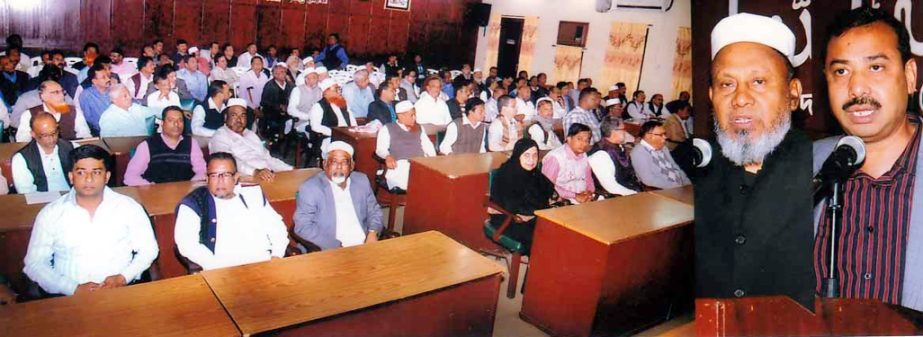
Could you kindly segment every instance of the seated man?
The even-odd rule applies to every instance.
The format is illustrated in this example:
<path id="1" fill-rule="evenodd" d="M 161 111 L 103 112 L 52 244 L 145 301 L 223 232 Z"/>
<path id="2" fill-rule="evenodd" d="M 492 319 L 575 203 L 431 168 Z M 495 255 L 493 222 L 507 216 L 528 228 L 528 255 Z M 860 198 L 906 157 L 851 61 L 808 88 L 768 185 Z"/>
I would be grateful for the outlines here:
<path id="1" fill-rule="evenodd" d="M 322 93 L 322 97 L 311 109 L 309 113 L 310 126 L 312 131 L 321 135 L 324 139 L 321 147 L 324 148 L 330 143 L 330 138 L 332 134 L 332 128 L 337 127 L 345 127 L 358 125 L 355 117 L 349 112 L 345 98 L 340 93 L 338 84 L 332 79 L 329 78 L 322 81 L 318 84 Z"/>
<path id="2" fill-rule="evenodd" d="M 154 125 L 153 120 L 149 124 L 148 119 L 156 116 L 155 111 L 144 107 L 134 102 L 127 87 L 121 84 L 114 87 L 108 92 L 112 103 L 102 114 L 99 120 L 100 132 L 100 136 L 105 137 L 119 137 L 146 136 L 150 135 Z"/>
<path id="3" fill-rule="evenodd" d="M 259 187 L 242 187 L 238 184 L 240 176 L 233 155 L 223 152 L 214 152 L 209 156 L 207 166 L 207 186 L 199 187 L 184 197 L 177 208 L 174 238 L 179 253 L 205 270 L 265 261 L 283 257 L 289 242 L 287 229 L 280 216 L 269 203 Z"/>
<path id="4" fill-rule="evenodd" d="M 675 161 L 665 145 L 666 141 L 666 133 L 661 122 L 657 121 L 648 121 L 641 126 L 639 135 L 642 140 L 640 144 L 631 151 L 631 162 L 640 180 L 644 185 L 661 189 L 668 189 L 691 184 L 690 180 Z"/>
<path id="5" fill-rule="evenodd" d="M 193 109 L 193 115 L 191 123 L 192 134 L 196 136 L 207 137 L 211 137 L 217 129 L 223 125 L 224 118 L 222 112 L 225 108 L 225 104 L 232 96 L 230 90 L 230 85 L 223 81 L 219 80 L 215 80 L 209 84 L 207 93 L 208 97 L 207 102 L 200 103 L 196 103 Z"/>
<path id="6" fill-rule="evenodd" d="M 316 174 L 301 185 L 297 194 L 296 210 L 294 214 L 294 233 L 303 241 L 307 241 L 322 249 L 327 249 L 353 246 L 376 241 L 383 227 L 381 210 L 367 176 L 360 172 L 354 171 L 353 148 L 345 142 L 337 141 L 330 144 L 324 165 L 324 174 Z M 305 251 L 310 247 L 301 247 Z"/>
<path id="7" fill-rule="evenodd" d="M 691 107 L 686 101 L 676 101 L 667 104 L 667 108 L 673 113 L 666 114 L 664 121 L 664 128 L 666 132 L 667 142 L 667 147 L 672 151 L 677 148 L 678 145 L 687 141 L 692 135 L 692 130 L 687 130 L 687 125 L 685 121 L 690 118 Z"/>
<path id="8" fill-rule="evenodd" d="M 486 112 L 485 103 L 478 98 L 469 98 L 465 104 L 464 116 L 456 119 L 447 126 L 445 135 L 439 147 L 441 153 L 446 155 L 454 153 L 482 153 L 486 152 L 486 141 L 485 132 L 487 131 L 488 125 L 483 122 Z"/>
<path id="9" fill-rule="evenodd" d="M 369 104 L 367 120 L 370 123 L 375 120 L 379 121 L 383 125 L 394 122 L 396 119 L 395 105 L 396 95 L 396 89 L 391 82 L 384 82 L 376 89 L 376 100 Z"/>
<path id="10" fill-rule="evenodd" d="M 488 129 L 488 149 L 491 151 L 508 151 L 513 149 L 517 141 L 523 137 L 524 128 L 522 121 L 525 115 L 517 115 L 516 102 L 515 98 L 507 95 L 498 97 L 497 102 L 499 113 L 490 125 Z"/>
<path id="11" fill-rule="evenodd" d="M 578 123 L 573 123 L 568 130 L 565 146 L 561 146 L 549 152 L 542 161 L 542 172 L 554 185 L 559 197 L 577 203 L 583 203 L 592 201 L 595 185 L 586 152 L 590 149 L 592 134 L 588 126 Z"/>
<path id="12" fill-rule="evenodd" d="M 551 150 L 559 147 L 562 145 L 560 140 L 555 132 L 554 128 L 555 120 L 553 119 L 554 113 L 554 104 L 551 98 L 543 97 L 537 100 L 538 111 L 536 115 L 533 119 L 534 123 L 528 127 L 528 134 L 538 145 L 541 150 Z"/>
<path id="13" fill-rule="evenodd" d="M 95 145 L 85 145 L 72 150 L 69 177 L 74 186 L 69 193 L 46 205 L 36 217 L 24 263 L 24 273 L 47 293 L 71 295 L 91 292 L 103 289 L 120 287 L 137 280 L 158 256 L 158 247 L 148 215 L 140 204 L 130 197 L 118 193 L 106 187 L 111 175 L 107 167 L 110 157 L 110 153 Z"/>
<path id="14" fill-rule="evenodd" d="M 178 106 L 172 106 L 164 109 L 162 113 L 162 133 L 154 135 L 137 145 L 134 154 L 131 158 L 125 171 L 124 180 L 125 185 L 132 186 L 147 185 L 157 183 L 192 180 L 197 181 L 205 180 L 206 166 L 200 145 L 194 137 L 184 137 L 184 113 Z"/>
<path id="15" fill-rule="evenodd" d="M 71 161 L 70 154 L 74 147 L 70 142 L 59 138 L 58 124 L 53 115 L 42 111 L 30 120 L 31 125 L 32 140 L 12 157 L 11 169 L 14 183 L 17 193 L 23 194 L 36 192 L 59 191 L 66 191 L 70 189 L 70 183 L 66 173 L 71 171 Z"/>
<path id="16" fill-rule="evenodd" d="M 46 81 L 41 83 L 38 89 L 39 104 L 28 108 L 24 110 L 19 118 L 18 128 L 16 134 L 16 142 L 27 142 L 31 140 L 31 125 L 30 120 L 36 115 L 44 112 L 49 113 L 57 120 L 60 128 L 58 130 L 60 138 L 68 140 L 73 140 L 81 138 L 87 138 L 91 136 L 90 130 L 82 114 L 77 113 L 75 107 L 69 104 L 63 88 L 57 82 L 51 81 Z M 26 98 L 20 98 L 21 101 Z"/>
<path id="17" fill-rule="evenodd" d="M 209 149 L 211 153 L 224 152 L 231 153 L 237 161 L 237 170 L 243 174 L 264 181 L 273 181 L 275 171 L 290 171 L 292 167 L 279 159 L 272 157 L 269 151 L 263 145 L 262 141 L 257 134 L 246 128 L 247 123 L 246 100 L 236 98 L 230 99 L 224 113 L 225 125 L 217 130 L 209 142 Z"/>
<path id="18" fill-rule="evenodd" d="M 416 123 L 416 113 L 413 105 L 408 101 L 402 101 L 396 105 L 397 121 L 386 125 L 379 130 L 376 142 L 376 155 L 384 159 L 387 170 L 385 177 L 389 188 L 398 188 L 406 191 L 409 176 L 410 163 L 408 159 L 415 157 L 436 155 L 435 147 L 421 126 Z"/>
<path id="19" fill-rule="evenodd" d="M 260 120 L 260 129 L 267 135 L 275 135 L 279 133 L 284 133 L 285 126 L 291 118 L 288 116 L 287 109 L 289 102 L 289 97 L 294 87 L 287 79 L 288 70 L 285 63 L 279 62 L 272 67 L 272 79 L 265 84 L 260 101 L 260 108 L 263 114 Z"/>
<path id="20" fill-rule="evenodd" d="M 594 174 L 602 187 L 610 194 L 621 195 L 630 195 L 642 191 L 640 182 L 631 164 L 631 158 L 629 157 L 630 143 L 633 137 L 624 130 L 624 124 L 620 118 L 614 118 L 610 116 L 604 119 L 601 125 L 601 131 L 603 138 L 594 146 L 595 152 L 588 158 Z"/>

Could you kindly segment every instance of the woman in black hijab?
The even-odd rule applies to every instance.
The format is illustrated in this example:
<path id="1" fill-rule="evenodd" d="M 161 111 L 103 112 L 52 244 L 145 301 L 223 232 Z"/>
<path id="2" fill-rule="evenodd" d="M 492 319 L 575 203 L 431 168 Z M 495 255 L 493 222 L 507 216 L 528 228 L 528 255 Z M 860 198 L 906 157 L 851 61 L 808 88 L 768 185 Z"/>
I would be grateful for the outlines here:
<path id="1" fill-rule="evenodd" d="M 539 160 L 539 152 L 537 143 L 531 139 L 523 138 L 515 143 L 511 157 L 496 170 L 490 188 L 491 200 L 517 216 L 503 234 L 521 242 L 525 247 L 522 255 L 528 255 L 536 222 L 534 211 L 550 207 L 550 202 L 554 194 L 554 186 L 540 171 L 538 166 Z M 497 229 L 505 219 L 505 215 L 491 215 L 491 224 Z"/>

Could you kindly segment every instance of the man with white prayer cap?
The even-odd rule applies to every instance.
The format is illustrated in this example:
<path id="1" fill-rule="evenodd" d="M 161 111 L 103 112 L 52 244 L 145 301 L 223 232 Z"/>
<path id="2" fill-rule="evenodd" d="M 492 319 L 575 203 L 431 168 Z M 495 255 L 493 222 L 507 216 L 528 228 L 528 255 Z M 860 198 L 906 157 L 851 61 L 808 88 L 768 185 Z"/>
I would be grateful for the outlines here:
<path id="1" fill-rule="evenodd" d="M 315 68 L 315 71 L 318 75 L 319 80 L 323 81 L 324 80 L 329 78 L 328 70 L 325 66 L 320 66 Z"/>
<path id="2" fill-rule="evenodd" d="M 330 137 L 332 134 L 332 128 L 337 127 L 353 127 L 358 125 L 355 117 L 349 111 L 346 100 L 341 93 L 340 86 L 330 77 L 319 82 L 318 86 L 322 94 L 318 102 L 314 104 L 309 113 L 309 121 L 312 131 L 317 133 L 324 137 L 321 148 L 325 148 L 330 142 Z"/>
<path id="3" fill-rule="evenodd" d="M 385 174 L 389 189 L 396 189 L 406 190 L 409 177 L 409 159 L 414 157 L 431 156 L 436 156 L 435 147 L 422 126 L 416 123 L 416 112 L 413 104 L 408 101 L 400 101 L 395 108 L 398 120 L 387 124 L 379 130 L 376 142 L 376 155 L 384 159 L 387 170 Z"/>
<path id="4" fill-rule="evenodd" d="M 294 232 L 300 247 L 305 252 L 358 245 L 377 241 L 383 227 L 381 210 L 367 176 L 360 172 L 354 170 L 354 149 L 348 144 L 342 141 L 336 141 L 329 144 L 324 163 L 324 174 L 317 174 L 303 183 L 299 188 L 294 219 Z"/>
<path id="5" fill-rule="evenodd" d="M 809 308 L 814 309 L 813 237 L 812 218 L 812 142 L 802 131 L 791 128 L 792 111 L 797 110 L 802 90 L 801 82 L 795 78 L 791 60 L 795 52 L 795 34 L 780 20 L 742 12 L 723 19 L 713 29 L 711 35 L 711 63 L 709 95 L 714 107 L 717 142 L 711 144 L 713 157 L 707 166 L 699 170 L 695 183 L 695 217 L 696 297 L 725 298 L 784 295 Z M 640 145 L 632 151 L 633 163 L 636 151 L 645 151 Z"/>
<path id="6" fill-rule="evenodd" d="M 297 86 L 292 90 L 287 109 L 289 116 L 299 119 L 295 122 L 294 127 L 297 132 L 306 133 L 306 128 L 309 124 L 310 118 L 310 112 L 313 107 L 322 97 L 322 91 L 319 86 L 319 81 L 315 68 L 310 67 L 303 70 L 296 81 Z"/>
<path id="7" fill-rule="evenodd" d="M 225 152 L 230 153 L 236 160 L 236 170 L 248 180 L 273 182 L 275 172 L 293 170 L 292 166 L 277 158 L 272 157 L 268 149 L 264 146 L 264 142 L 258 135 L 247 128 L 247 107 L 245 99 L 234 98 L 229 100 L 224 112 L 225 124 L 215 132 L 209 142 L 209 149 L 210 153 Z"/>

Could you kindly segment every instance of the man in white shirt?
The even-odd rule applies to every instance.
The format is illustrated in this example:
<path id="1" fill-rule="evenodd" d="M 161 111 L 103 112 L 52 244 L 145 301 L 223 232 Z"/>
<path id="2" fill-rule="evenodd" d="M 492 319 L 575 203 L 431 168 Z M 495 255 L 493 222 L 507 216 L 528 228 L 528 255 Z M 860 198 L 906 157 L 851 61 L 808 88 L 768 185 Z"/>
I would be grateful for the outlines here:
<path id="1" fill-rule="evenodd" d="M 353 148 L 345 142 L 337 141 L 330 144 L 324 165 L 324 174 L 317 174 L 303 183 L 299 188 L 294 216 L 294 233 L 298 237 L 303 250 L 308 251 L 354 246 L 377 241 L 383 227 L 381 210 L 367 176 L 360 172 L 354 171 Z"/>
<path id="2" fill-rule="evenodd" d="M 449 124 L 452 120 L 447 103 L 441 96 L 442 92 L 442 85 L 441 80 L 437 77 L 433 76 L 426 79 L 424 86 L 426 90 L 420 96 L 413 108 L 417 111 L 417 118 L 416 122 L 420 124 L 431 124 L 441 126 Z"/>
<path id="3" fill-rule="evenodd" d="M 59 138 L 58 124 L 54 116 L 43 111 L 30 120 L 32 140 L 12 157 L 11 168 L 14 185 L 17 193 L 24 194 L 36 192 L 59 191 L 66 191 L 70 189 L 70 183 L 67 177 L 71 163 L 70 151 L 75 147 L 69 142 Z"/>
<path id="4" fill-rule="evenodd" d="M 138 72 L 130 76 L 124 83 L 135 100 L 143 103 L 149 87 L 153 83 L 154 77 L 154 73 L 156 69 L 156 65 L 150 57 L 143 56 L 138 58 L 137 67 Z"/>
<path id="5" fill-rule="evenodd" d="M 257 52 L 257 47 L 256 43 L 251 43 L 247 45 L 247 50 L 237 58 L 237 66 L 242 67 L 247 67 L 248 65 L 252 67 L 252 60 L 258 57 L 262 61 L 262 57 Z M 262 62 L 260 67 L 262 68 Z"/>
<path id="6" fill-rule="evenodd" d="M 58 121 L 59 127 L 59 137 L 68 140 L 73 140 L 83 138 L 87 138 L 91 136 L 90 130 L 82 113 L 78 113 L 73 105 L 66 104 L 65 93 L 61 85 L 53 81 L 46 81 L 40 84 L 38 91 L 39 97 L 41 100 L 41 105 L 29 108 L 21 114 L 19 121 L 19 127 L 16 133 L 16 142 L 27 142 L 32 139 L 31 124 L 31 120 L 34 115 L 44 112 L 50 113 Z"/>
<path id="7" fill-rule="evenodd" d="M 355 116 L 350 113 L 345 99 L 340 93 L 339 87 L 334 80 L 327 78 L 318 84 L 323 96 L 311 109 L 309 113 L 310 124 L 312 131 L 320 134 L 325 137 L 321 148 L 324 149 L 330 142 L 330 137 L 332 134 L 332 128 L 337 127 L 343 127 L 358 126 Z"/>
<path id="8" fill-rule="evenodd" d="M 480 98 L 471 98 L 467 100 L 463 116 L 455 120 L 447 126 L 445 135 L 439 146 L 439 152 L 445 155 L 456 153 L 486 153 L 486 139 L 485 134 L 487 130 L 488 126 L 482 122 L 486 113 L 485 104 Z"/>
<path id="9" fill-rule="evenodd" d="M 122 77 L 130 75 L 138 70 L 133 66 L 124 61 L 124 53 L 122 49 L 117 47 L 118 48 L 113 48 L 110 52 L 110 58 L 112 62 L 111 64 L 110 71 Z"/>
<path id="10" fill-rule="evenodd" d="M 160 115 L 158 113 L 134 103 L 128 90 L 125 86 L 120 84 L 112 88 L 109 92 L 110 99 L 112 103 L 100 116 L 100 136 L 105 137 L 117 137 L 148 136 L 152 130 L 153 122 L 147 123 L 148 118 L 153 118 Z"/>
<path id="11" fill-rule="evenodd" d="M 182 199 L 177 209 L 174 237 L 179 254 L 206 270 L 234 266 L 283 258 L 289 241 L 287 229 L 280 215 L 272 208 L 259 186 L 245 187 L 239 185 L 240 177 L 234 157 L 230 154 L 223 152 L 216 152 L 209 156 L 207 166 L 207 186 L 199 187 Z"/>
<path id="12" fill-rule="evenodd" d="M 24 273 L 47 293 L 53 294 L 78 295 L 110 288 L 121 287 L 138 279 L 147 270 L 158 255 L 158 246 L 154 236 L 150 220 L 143 207 L 131 198 L 109 189 L 106 185 L 111 175 L 106 164 L 110 157 L 109 153 L 96 145 L 84 145 L 72 151 L 72 168 L 68 176 L 75 186 L 70 192 L 45 206 L 36 218 L 24 263 Z"/>
<path id="13" fill-rule="evenodd" d="M 436 155 L 436 148 L 430 140 L 422 126 L 416 122 L 416 112 L 412 104 L 407 101 L 402 101 L 394 108 L 397 115 L 397 121 L 387 124 L 378 131 L 378 139 L 376 139 L 375 154 L 384 159 L 387 170 L 385 177 L 388 183 L 388 188 L 398 188 L 407 191 L 407 182 L 410 176 L 410 158 L 417 157 L 432 157 Z"/>
<path id="14" fill-rule="evenodd" d="M 225 152 L 232 154 L 237 162 L 237 170 L 244 175 L 249 176 L 256 180 L 271 182 L 274 178 L 274 172 L 292 170 L 292 167 L 281 160 L 272 156 L 257 134 L 246 128 L 247 116 L 245 102 L 240 99 L 230 99 L 225 114 L 225 125 L 217 130 L 209 142 L 209 149 L 210 153 Z"/>
<path id="15" fill-rule="evenodd" d="M 403 72 L 403 76 L 400 83 L 399 87 L 405 90 L 406 95 L 406 99 L 412 103 L 416 103 L 419 99 L 418 94 L 418 89 L 415 83 L 416 79 L 416 71 L 412 68 L 406 68 Z"/>
<path id="16" fill-rule="evenodd" d="M 171 78 L 175 78 L 175 73 L 166 66 L 161 69 L 155 76 L 151 87 L 157 89 L 149 93 L 146 98 L 146 105 L 150 110 L 157 111 L 161 111 L 165 108 L 171 106 L 180 106 L 181 104 L 179 95 L 173 90 Z"/>
<path id="17" fill-rule="evenodd" d="M 492 91 L 491 97 L 487 99 L 485 104 L 486 110 L 485 122 L 490 123 L 496 119 L 499 115 L 498 99 L 506 94 L 506 90 L 502 87 L 498 85 Z"/>
<path id="18" fill-rule="evenodd" d="M 247 102 L 247 106 L 253 109 L 259 108 L 260 106 L 263 90 L 265 86 L 270 80 L 270 74 L 263 69 L 263 59 L 257 56 L 250 59 L 250 70 L 244 73 L 239 80 L 237 93 L 239 97 L 243 98 Z"/>
<path id="19" fill-rule="evenodd" d="M 525 116 L 524 119 L 526 121 L 531 121 L 536 114 L 535 106 L 531 99 L 532 89 L 528 86 L 522 86 L 517 89 L 516 103 L 517 113 Z"/>
<path id="20" fill-rule="evenodd" d="M 287 108 L 289 116 L 299 119 L 294 125 L 295 130 L 304 134 L 310 121 L 310 112 L 317 102 L 323 97 L 323 93 L 318 85 L 318 76 L 314 68 L 307 68 L 302 73 L 303 81 L 292 91 Z"/>
<path id="21" fill-rule="evenodd" d="M 197 103 L 193 109 L 193 116 L 191 122 L 192 133 L 196 136 L 207 137 L 211 137 L 215 132 L 219 128 L 223 125 L 224 119 L 223 112 L 225 109 L 225 104 L 231 97 L 230 87 L 226 82 L 219 80 L 215 80 L 208 86 L 208 99 L 206 104 Z"/>
<path id="22" fill-rule="evenodd" d="M 524 115 L 517 115 L 516 100 L 508 95 L 502 95 L 497 100 L 497 104 L 500 111 L 498 116 L 490 125 L 488 129 L 488 149 L 491 151 L 509 151 L 513 149 L 516 142 L 524 136 L 525 129 L 522 122 Z"/>
<path id="23" fill-rule="evenodd" d="M 626 109 L 631 119 L 638 121 L 644 120 L 656 117 L 645 102 L 646 96 L 644 91 L 638 90 L 633 93 L 633 100 L 626 105 Z"/>
<path id="24" fill-rule="evenodd" d="M 551 150 L 563 145 L 554 130 L 555 121 L 553 118 L 553 101 L 548 97 L 543 97 L 538 100 L 538 112 L 534 119 L 534 123 L 528 127 L 527 131 L 531 139 L 535 141 L 538 145 L 540 150 Z"/>

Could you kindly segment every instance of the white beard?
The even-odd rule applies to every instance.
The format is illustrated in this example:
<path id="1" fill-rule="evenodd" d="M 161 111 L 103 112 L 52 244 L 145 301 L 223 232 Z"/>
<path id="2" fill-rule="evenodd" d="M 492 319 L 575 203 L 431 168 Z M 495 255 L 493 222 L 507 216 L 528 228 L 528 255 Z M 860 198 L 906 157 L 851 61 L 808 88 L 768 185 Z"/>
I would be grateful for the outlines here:
<path id="1" fill-rule="evenodd" d="M 722 154 L 732 162 L 739 166 L 743 166 L 762 163 L 767 156 L 774 151 L 776 147 L 780 144 L 791 127 L 791 114 L 785 114 L 781 121 L 765 132 L 761 136 L 754 140 L 749 139 L 749 131 L 742 131 L 737 133 L 735 137 L 728 135 L 715 121 L 715 130 Z"/>
<path id="2" fill-rule="evenodd" d="M 335 176 L 330 180 L 334 183 L 338 185 L 345 183 L 346 179 L 346 176 Z"/>

